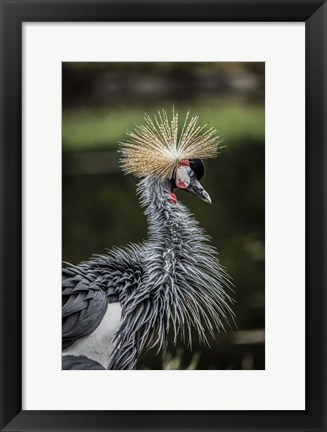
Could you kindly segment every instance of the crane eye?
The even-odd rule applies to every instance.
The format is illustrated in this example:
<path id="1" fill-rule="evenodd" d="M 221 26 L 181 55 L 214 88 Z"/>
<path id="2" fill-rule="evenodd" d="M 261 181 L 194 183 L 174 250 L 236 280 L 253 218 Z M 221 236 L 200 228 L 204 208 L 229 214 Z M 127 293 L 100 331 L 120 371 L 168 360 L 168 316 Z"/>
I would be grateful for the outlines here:
<path id="1" fill-rule="evenodd" d="M 189 177 L 192 177 L 190 178 L 194 177 L 195 173 L 192 169 L 189 173 Z"/>
<path id="2" fill-rule="evenodd" d="M 197 180 L 199 180 L 203 177 L 204 173 L 204 165 L 202 161 L 203 160 L 197 159 L 192 159 L 194 160 L 190 160 L 190 167 L 193 171 L 195 173 Z"/>

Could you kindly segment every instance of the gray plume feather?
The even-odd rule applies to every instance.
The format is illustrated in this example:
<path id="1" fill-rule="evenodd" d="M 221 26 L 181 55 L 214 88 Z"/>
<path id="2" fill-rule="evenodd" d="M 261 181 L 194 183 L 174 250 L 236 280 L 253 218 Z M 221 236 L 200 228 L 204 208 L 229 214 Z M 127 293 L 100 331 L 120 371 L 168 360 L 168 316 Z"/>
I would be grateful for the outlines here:
<path id="1" fill-rule="evenodd" d="M 155 348 L 157 352 L 165 352 L 168 341 L 168 335 L 172 333 L 175 344 L 180 337 L 191 348 L 194 333 L 203 344 L 209 344 L 209 336 L 214 337 L 215 330 L 224 330 L 224 326 L 233 315 L 231 307 L 232 300 L 227 291 L 231 285 L 230 278 L 219 264 L 216 251 L 208 242 L 209 238 L 199 226 L 198 223 L 182 203 L 172 201 L 170 182 L 147 177 L 139 182 L 138 191 L 149 225 L 148 240 L 141 244 L 133 244 L 126 248 L 112 250 L 91 260 L 63 270 L 63 343 L 69 345 L 79 338 L 90 334 L 99 324 L 106 310 L 108 300 L 117 296 L 122 308 L 122 323 L 116 335 L 116 346 L 112 354 L 108 369 L 135 369 L 139 357 L 148 349 Z"/>
<path id="2" fill-rule="evenodd" d="M 179 337 L 192 347 L 192 327 L 202 343 L 208 344 L 208 333 L 214 338 L 214 329 L 224 329 L 224 324 L 233 313 L 230 307 L 232 300 L 225 290 L 231 284 L 228 276 L 218 262 L 215 249 L 208 244 L 208 238 L 185 206 L 179 202 L 175 204 L 171 199 L 169 183 L 154 179 L 146 178 L 139 183 L 138 191 L 149 223 L 149 239 L 138 252 L 144 274 L 138 289 L 125 299 L 123 310 L 123 321 L 117 336 L 117 345 L 110 364 L 110 369 L 135 369 L 138 356 L 146 350 L 155 347 L 158 352 L 166 350 L 168 332 L 173 331 L 174 343 Z"/>

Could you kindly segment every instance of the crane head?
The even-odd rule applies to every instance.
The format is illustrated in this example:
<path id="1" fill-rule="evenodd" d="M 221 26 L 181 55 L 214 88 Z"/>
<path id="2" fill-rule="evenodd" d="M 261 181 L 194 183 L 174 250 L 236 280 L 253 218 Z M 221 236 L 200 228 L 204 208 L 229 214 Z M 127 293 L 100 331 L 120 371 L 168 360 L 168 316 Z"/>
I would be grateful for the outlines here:
<path id="1" fill-rule="evenodd" d="M 194 159 L 192 160 L 184 160 L 178 163 L 178 166 L 175 173 L 174 184 L 177 188 L 190 192 L 197 196 L 201 199 L 206 202 L 211 203 L 211 199 L 209 194 L 204 189 L 199 181 L 204 175 L 204 165 L 201 159 Z"/>
<path id="2" fill-rule="evenodd" d="M 203 189 L 195 180 L 199 180 L 198 170 L 203 175 L 203 165 L 202 160 L 216 157 L 221 140 L 219 132 L 206 124 L 198 126 L 198 116 L 190 117 L 188 112 L 183 123 L 179 126 L 178 114 L 174 110 L 171 118 L 164 109 L 152 117 L 145 113 L 145 124 L 135 125 L 135 129 L 127 134 L 126 141 L 120 143 L 119 151 L 121 154 L 120 163 L 123 170 L 126 174 L 132 173 L 139 178 L 150 177 L 163 181 L 175 179 L 176 173 L 185 171 L 180 177 L 190 177 L 191 171 L 182 166 L 188 163 L 187 167 L 194 171 L 194 181 L 187 179 L 190 187 L 188 190 L 200 196 L 208 202 L 208 195 L 202 193 Z"/>

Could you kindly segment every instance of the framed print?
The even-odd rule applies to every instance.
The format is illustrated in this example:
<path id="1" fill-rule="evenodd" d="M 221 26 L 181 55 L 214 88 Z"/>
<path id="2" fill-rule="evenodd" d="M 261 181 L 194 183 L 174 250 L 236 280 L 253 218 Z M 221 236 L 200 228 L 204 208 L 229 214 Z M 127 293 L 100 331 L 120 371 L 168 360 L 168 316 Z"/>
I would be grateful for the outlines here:
<path id="1" fill-rule="evenodd" d="M 1 4 L 1 316 L 1 430 L 236 430 L 326 430 L 326 414 L 325 177 L 326 155 L 326 1 L 212 1 L 208 2 L 74 1 L 15 2 L 3 0 Z"/>

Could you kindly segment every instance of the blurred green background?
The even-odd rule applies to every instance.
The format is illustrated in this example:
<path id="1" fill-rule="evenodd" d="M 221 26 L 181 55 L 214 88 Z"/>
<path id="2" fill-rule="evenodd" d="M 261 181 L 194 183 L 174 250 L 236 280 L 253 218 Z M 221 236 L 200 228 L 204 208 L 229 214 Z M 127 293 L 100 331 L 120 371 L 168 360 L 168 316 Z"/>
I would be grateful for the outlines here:
<path id="1" fill-rule="evenodd" d="M 265 323 L 265 273 L 264 250 L 265 218 L 265 120 L 264 101 L 265 75 L 264 63 L 151 63 L 64 63 L 62 66 L 63 212 L 63 260 L 75 264 L 114 246 L 123 246 L 130 242 L 139 242 L 147 237 L 147 225 L 135 192 L 137 180 L 132 176 L 124 176 L 118 166 L 117 144 L 125 138 L 125 132 L 133 128 L 133 124 L 142 122 L 144 112 L 152 114 L 162 107 L 171 113 L 172 105 L 182 118 L 189 108 L 192 114 L 200 114 L 199 123 L 207 123 L 221 131 L 223 142 L 218 159 L 205 161 L 206 173 L 201 182 L 211 196 L 213 204 L 209 205 L 186 193 L 178 192 L 178 198 L 186 204 L 209 234 L 220 255 L 220 260 L 234 280 L 235 288 L 234 298 L 237 328 L 217 335 L 217 339 L 209 349 L 194 344 L 192 353 L 182 346 L 171 347 L 165 361 L 151 351 L 142 358 L 139 369 L 265 369 L 264 327 Z"/>

